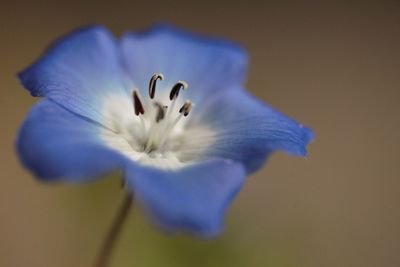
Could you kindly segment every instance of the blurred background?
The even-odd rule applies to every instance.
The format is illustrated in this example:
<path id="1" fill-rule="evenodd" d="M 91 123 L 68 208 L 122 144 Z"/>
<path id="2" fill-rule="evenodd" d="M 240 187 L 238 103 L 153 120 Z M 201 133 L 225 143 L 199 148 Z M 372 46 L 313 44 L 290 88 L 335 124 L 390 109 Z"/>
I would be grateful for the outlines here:
<path id="1" fill-rule="evenodd" d="M 115 176 L 83 186 L 62 184 L 44 185 L 33 179 L 30 173 L 21 167 L 14 151 L 14 141 L 16 132 L 30 107 L 36 101 L 18 83 L 15 74 L 38 57 L 51 41 L 76 27 L 94 23 L 104 24 L 118 35 L 127 30 L 139 30 L 158 22 L 168 22 L 192 31 L 232 39 L 248 49 L 251 61 L 247 87 L 259 98 L 314 129 L 318 138 L 310 145 L 308 160 L 288 156 L 282 153 L 275 154 L 263 169 L 251 177 L 228 212 L 226 230 L 222 236 L 214 240 L 204 241 L 185 236 L 165 236 L 150 225 L 138 209 L 133 210 L 112 260 L 112 266 L 149 267 L 245 266 L 304 267 L 334 266 L 393 267 L 400 266 L 400 167 L 399 158 L 400 104 L 400 1 L 319 2 L 283 1 L 166 1 L 159 3 L 152 1 L 30 1 L 26 3 L 2 0 L 0 4 L 0 80 L 2 94 L 0 101 L 1 128 L 0 135 L 1 158 L 0 197 L 0 266 L 9 267 L 20 266 L 41 267 L 45 266 L 70 267 L 90 267 L 100 243 L 122 198 L 119 178 Z"/>

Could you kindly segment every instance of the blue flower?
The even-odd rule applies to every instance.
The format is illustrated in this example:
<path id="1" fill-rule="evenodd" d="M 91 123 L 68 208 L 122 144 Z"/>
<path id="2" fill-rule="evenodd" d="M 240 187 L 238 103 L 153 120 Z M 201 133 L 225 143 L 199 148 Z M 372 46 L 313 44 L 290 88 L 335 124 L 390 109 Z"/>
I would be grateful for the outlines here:
<path id="1" fill-rule="evenodd" d="M 247 175 L 258 170 L 273 151 L 282 150 L 292 155 L 306 156 L 306 146 L 313 138 L 312 131 L 261 102 L 244 89 L 248 61 L 246 52 L 237 45 L 223 40 L 200 37 L 168 26 L 159 26 L 142 33 L 128 33 L 117 41 L 108 30 L 99 25 L 78 30 L 55 42 L 38 61 L 19 74 L 20 82 L 33 96 L 44 97 L 31 110 L 21 128 L 17 140 L 17 150 L 23 164 L 43 181 L 87 182 L 115 169 L 122 170 L 128 189 L 132 191 L 139 202 L 155 223 L 170 231 L 185 231 L 207 236 L 218 234 L 223 227 L 223 216 L 228 206 L 241 187 Z"/>

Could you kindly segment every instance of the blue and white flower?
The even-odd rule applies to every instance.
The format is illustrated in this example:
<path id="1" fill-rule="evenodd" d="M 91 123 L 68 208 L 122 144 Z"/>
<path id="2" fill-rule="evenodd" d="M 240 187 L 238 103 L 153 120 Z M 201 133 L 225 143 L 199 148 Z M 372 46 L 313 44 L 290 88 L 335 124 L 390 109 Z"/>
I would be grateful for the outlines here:
<path id="1" fill-rule="evenodd" d="M 227 41 L 196 36 L 168 26 L 159 26 L 142 33 L 127 33 L 118 41 L 103 27 L 95 26 L 78 30 L 55 42 L 38 61 L 19 74 L 22 84 L 34 96 L 44 97 L 31 110 L 19 133 L 17 141 L 17 150 L 23 164 L 43 181 L 85 182 L 116 169 L 122 170 L 127 186 L 157 224 L 171 231 L 181 230 L 208 236 L 219 233 L 223 225 L 223 216 L 229 204 L 241 187 L 247 175 L 259 169 L 273 151 L 282 150 L 292 155 L 306 156 L 306 146 L 313 137 L 312 131 L 261 102 L 247 92 L 244 88 L 248 60 L 245 50 Z"/>

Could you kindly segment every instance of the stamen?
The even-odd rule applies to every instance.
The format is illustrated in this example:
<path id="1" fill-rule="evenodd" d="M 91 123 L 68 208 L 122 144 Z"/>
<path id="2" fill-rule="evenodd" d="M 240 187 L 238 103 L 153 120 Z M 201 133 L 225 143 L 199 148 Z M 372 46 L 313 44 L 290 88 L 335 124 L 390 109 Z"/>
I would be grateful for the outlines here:
<path id="1" fill-rule="evenodd" d="M 189 113 L 192 107 L 192 102 L 187 100 L 180 109 L 179 112 L 180 113 L 182 114 L 182 112 L 185 117 L 189 114 Z"/>
<path id="2" fill-rule="evenodd" d="M 151 77 L 149 85 L 149 95 L 151 99 L 153 99 L 155 95 L 156 87 L 156 83 L 158 79 L 163 80 L 164 78 L 163 74 L 157 73 Z"/>
<path id="3" fill-rule="evenodd" d="M 169 95 L 170 100 L 176 99 L 178 97 L 180 89 L 185 89 L 185 91 L 188 87 L 188 84 L 184 81 L 178 81 L 173 87 L 170 92 L 170 97 Z"/>
<path id="4" fill-rule="evenodd" d="M 169 135 L 176 126 L 180 120 L 184 117 L 188 116 L 189 113 L 193 105 L 191 101 L 187 100 L 184 104 L 180 109 L 179 112 L 180 114 L 174 119 L 172 123 L 167 124 L 167 126 L 162 135 L 159 143 L 159 147 L 160 147 L 163 149 L 165 146 L 165 142 L 168 138 Z"/>
<path id="5" fill-rule="evenodd" d="M 188 88 L 188 84 L 184 81 L 178 81 L 171 89 L 169 96 L 171 102 L 167 106 L 158 101 L 150 100 L 155 98 L 156 88 L 158 80 L 164 80 L 164 76 L 160 73 L 155 73 L 151 78 L 149 84 L 148 92 L 150 99 L 148 99 L 152 105 L 145 107 L 151 109 L 153 105 L 155 109 L 156 110 L 149 112 L 155 115 L 151 115 L 152 119 L 153 120 L 147 121 L 148 117 L 140 116 L 140 114 L 144 114 L 145 112 L 138 89 L 133 90 L 132 95 L 135 115 L 139 117 L 140 121 L 141 136 L 136 135 L 144 153 L 146 153 L 152 157 L 158 153 L 163 153 L 169 149 L 169 145 L 168 140 L 170 140 L 170 135 L 174 130 L 183 118 L 188 116 L 193 106 L 192 102 L 188 100 L 184 102 L 184 103 L 180 109 L 178 116 L 172 114 L 176 112 L 175 106 L 178 102 L 178 97 L 181 90 L 185 90 Z"/>
<path id="6" fill-rule="evenodd" d="M 158 102 L 154 102 L 154 106 L 156 106 L 158 108 L 156 117 L 155 119 L 157 123 L 163 119 L 164 119 L 165 115 L 165 111 L 168 107 L 169 106 L 162 105 L 162 104 Z"/>
<path id="7" fill-rule="evenodd" d="M 183 89 L 187 89 L 188 88 L 188 84 L 184 81 L 178 81 L 173 87 L 171 90 L 170 95 L 171 104 L 167 114 L 167 120 L 169 120 L 170 119 L 175 108 L 175 104 L 179 94 L 180 91 L 183 87 Z"/>
<path id="8" fill-rule="evenodd" d="M 144 147 L 144 151 L 147 153 L 154 149 L 155 144 L 153 139 L 155 138 L 155 133 L 158 128 L 159 130 L 159 126 L 157 123 L 164 119 L 165 115 L 165 111 L 167 108 L 167 106 L 163 105 L 159 102 L 154 102 L 154 106 L 159 110 L 157 110 L 156 119 L 155 117 L 156 124 L 151 122 L 149 131 L 148 133 L 149 137 Z"/>
<path id="9" fill-rule="evenodd" d="M 144 109 L 141 101 L 139 97 L 139 94 L 137 90 L 134 90 L 133 93 L 133 100 L 135 115 L 144 114 Z"/>

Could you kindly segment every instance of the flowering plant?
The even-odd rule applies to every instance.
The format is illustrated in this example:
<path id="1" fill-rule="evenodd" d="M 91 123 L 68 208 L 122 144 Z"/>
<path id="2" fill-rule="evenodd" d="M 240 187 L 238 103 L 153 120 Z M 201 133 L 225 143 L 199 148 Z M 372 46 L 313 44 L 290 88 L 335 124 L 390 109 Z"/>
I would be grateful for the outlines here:
<path id="1" fill-rule="evenodd" d="M 241 187 L 247 175 L 259 169 L 270 154 L 277 149 L 294 155 L 306 156 L 306 146 L 313 137 L 312 131 L 261 102 L 244 89 L 248 59 L 244 49 L 228 41 L 197 36 L 168 26 L 158 26 L 141 33 L 127 33 L 118 41 L 102 26 L 94 26 L 77 30 L 55 42 L 39 60 L 18 75 L 22 84 L 33 96 L 45 97 L 31 109 L 17 137 L 17 150 L 23 164 L 43 181 L 86 182 L 97 178 L 101 175 L 115 169 L 122 170 L 127 187 L 156 224 L 170 231 L 183 230 L 206 236 L 215 235 L 221 231 L 224 212 Z"/>

